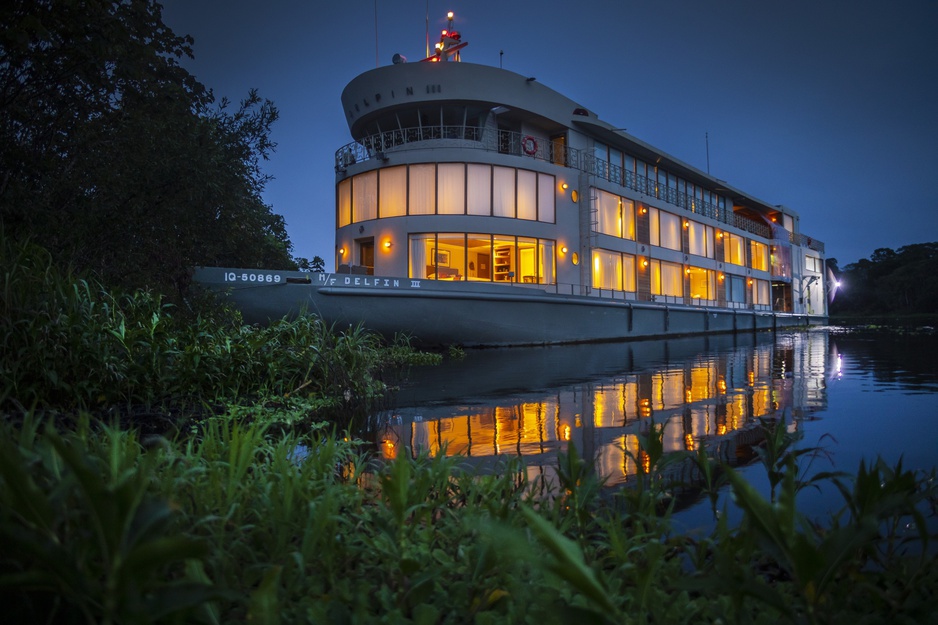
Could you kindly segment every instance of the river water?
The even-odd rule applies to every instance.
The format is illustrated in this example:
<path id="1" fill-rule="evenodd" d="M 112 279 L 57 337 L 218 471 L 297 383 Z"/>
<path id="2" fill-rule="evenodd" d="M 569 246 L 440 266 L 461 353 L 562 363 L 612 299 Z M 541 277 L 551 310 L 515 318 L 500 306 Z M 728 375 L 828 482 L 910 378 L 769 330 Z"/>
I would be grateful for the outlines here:
<path id="1" fill-rule="evenodd" d="M 553 478 L 557 452 L 574 443 L 581 455 L 595 459 L 595 470 L 612 489 L 634 482 L 642 455 L 637 439 L 652 423 L 663 424 L 666 451 L 706 449 L 739 467 L 757 487 L 768 490 L 763 468 L 754 465 L 754 448 L 761 440 L 760 420 L 781 421 L 789 431 L 803 433 L 802 446 L 822 446 L 827 452 L 811 466 L 812 472 L 838 470 L 855 473 L 861 460 L 872 461 L 879 455 L 893 465 L 901 456 L 904 467 L 929 470 L 938 466 L 938 335 L 931 333 L 906 334 L 830 327 L 806 331 L 705 336 L 665 340 L 518 349 L 472 350 L 461 360 L 448 360 L 440 367 L 414 369 L 407 385 L 396 395 L 392 408 L 376 415 L 378 447 L 385 457 L 420 453 L 457 455 L 481 470 L 491 470 L 508 456 L 522 455 L 529 478 Z M 680 516 L 690 526 L 705 525 L 711 514 L 709 502 L 690 503 Z M 821 516 L 831 504 L 829 491 L 798 499 L 808 515 Z"/>

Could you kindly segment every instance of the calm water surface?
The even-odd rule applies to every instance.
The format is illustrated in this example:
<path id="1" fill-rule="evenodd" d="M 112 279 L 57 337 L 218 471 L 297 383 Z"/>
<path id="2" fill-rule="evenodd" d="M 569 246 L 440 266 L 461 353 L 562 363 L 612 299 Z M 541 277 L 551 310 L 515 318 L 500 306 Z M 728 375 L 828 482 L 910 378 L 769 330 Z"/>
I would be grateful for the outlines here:
<path id="1" fill-rule="evenodd" d="M 754 484 L 767 490 L 762 468 L 752 465 L 754 447 L 760 440 L 759 419 L 782 420 L 789 430 L 802 432 L 804 445 L 824 445 L 830 460 L 816 460 L 811 472 L 836 469 L 855 473 L 860 461 L 883 457 L 893 465 L 901 456 L 906 468 L 933 469 L 938 463 L 938 335 L 863 332 L 834 327 L 797 332 L 710 336 L 668 340 L 542 348 L 469 351 L 465 359 L 415 371 L 409 384 L 397 395 L 394 407 L 376 416 L 378 445 L 385 457 L 421 453 L 457 455 L 484 470 L 513 455 L 523 455 L 529 477 L 553 477 L 557 452 L 574 443 L 582 454 L 595 458 L 597 471 L 613 489 L 635 480 L 636 463 L 642 460 L 637 438 L 652 422 L 665 424 L 666 450 L 693 450 L 703 447 L 738 465 Z M 830 506 L 831 493 L 807 491 L 798 502 L 806 512 L 817 516 Z M 709 503 L 699 502 L 681 513 L 682 522 L 695 527 L 711 516 Z"/>

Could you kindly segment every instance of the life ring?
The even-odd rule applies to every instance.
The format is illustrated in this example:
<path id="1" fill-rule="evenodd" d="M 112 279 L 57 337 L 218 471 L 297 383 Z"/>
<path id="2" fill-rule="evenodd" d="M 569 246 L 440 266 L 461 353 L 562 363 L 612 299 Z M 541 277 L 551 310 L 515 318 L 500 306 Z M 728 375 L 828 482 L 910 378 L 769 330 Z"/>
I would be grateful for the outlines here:
<path id="1" fill-rule="evenodd" d="M 522 149 L 526 155 L 533 156 L 537 151 L 538 145 L 536 140 L 531 136 L 525 136 L 522 141 Z"/>

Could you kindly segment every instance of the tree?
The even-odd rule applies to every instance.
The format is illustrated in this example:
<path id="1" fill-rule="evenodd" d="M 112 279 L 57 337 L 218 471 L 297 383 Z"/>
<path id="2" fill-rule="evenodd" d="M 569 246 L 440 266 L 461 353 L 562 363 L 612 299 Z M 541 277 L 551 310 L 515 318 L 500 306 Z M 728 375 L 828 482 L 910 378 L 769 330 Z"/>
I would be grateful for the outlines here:
<path id="1" fill-rule="evenodd" d="M 325 263 L 324 259 L 317 255 L 311 260 L 302 257 L 298 257 L 294 259 L 301 271 L 310 272 L 323 273 L 325 270 Z"/>
<path id="2" fill-rule="evenodd" d="M 0 11 L 0 180 L 0 223 L 16 238 L 29 236 L 49 249 L 57 262 L 96 273 L 106 284 L 153 287 L 168 293 L 185 288 L 192 267 L 199 264 L 256 267 L 293 267 L 284 221 L 260 196 L 268 179 L 260 167 L 275 147 L 268 137 L 278 114 L 275 106 L 252 90 L 236 109 L 225 100 L 215 105 L 214 96 L 177 62 L 192 55 L 192 38 L 176 36 L 162 21 L 160 5 L 153 0 L 11 0 Z"/>
<path id="3" fill-rule="evenodd" d="M 938 309 L 938 243 L 923 243 L 904 246 L 894 250 L 887 248 L 877 248 L 869 259 L 861 259 L 844 267 L 840 276 L 847 287 L 839 293 L 830 307 L 833 314 L 849 314 L 872 315 L 895 314 L 933 313 Z"/>

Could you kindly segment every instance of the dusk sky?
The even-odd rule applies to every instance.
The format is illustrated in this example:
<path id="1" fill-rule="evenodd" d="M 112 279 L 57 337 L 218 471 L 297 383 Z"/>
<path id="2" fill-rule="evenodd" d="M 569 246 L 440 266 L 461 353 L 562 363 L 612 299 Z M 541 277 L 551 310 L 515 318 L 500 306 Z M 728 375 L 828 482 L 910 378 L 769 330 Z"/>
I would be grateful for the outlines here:
<path id="1" fill-rule="evenodd" d="M 876 249 L 938 240 L 938 0 L 790 0 L 786 2 L 723 0 L 438 1 L 390 0 L 343 2 L 165 0 L 163 21 L 177 33 L 193 35 L 195 60 L 184 64 L 203 84 L 236 103 L 255 87 L 281 111 L 271 137 L 279 145 L 264 170 L 273 176 L 264 197 L 285 218 L 296 256 L 325 258 L 328 270 L 334 269 L 334 151 L 351 141 L 340 101 L 341 91 L 355 76 L 402 54 L 414 63 L 425 55 L 428 5 L 431 43 L 437 40 L 448 10 L 456 12 L 456 27 L 468 43 L 462 61 L 497 66 L 510 70 L 535 79 L 597 113 L 603 120 L 700 169 L 709 173 L 770 204 L 782 204 L 800 213 L 802 232 L 826 243 L 826 254 L 844 265 L 869 256 Z"/>

